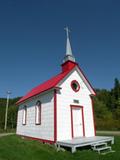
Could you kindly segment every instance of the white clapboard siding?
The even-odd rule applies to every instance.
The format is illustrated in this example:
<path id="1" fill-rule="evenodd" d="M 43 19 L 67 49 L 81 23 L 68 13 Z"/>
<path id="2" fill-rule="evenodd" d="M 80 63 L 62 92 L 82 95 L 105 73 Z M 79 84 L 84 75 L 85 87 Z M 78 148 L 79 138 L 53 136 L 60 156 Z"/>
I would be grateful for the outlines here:
<path id="1" fill-rule="evenodd" d="M 88 137 L 94 136 L 94 125 L 93 120 L 92 105 L 90 97 L 90 92 L 81 78 L 80 75 L 76 69 L 72 72 L 72 73 L 65 78 L 62 83 L 58 84 L 61 88 L 57 95 L 57 140 L 63 140 L 72 139 L 71 130 L 71 118 L 70 105 L 78 105 L 83 106 L 84 117 L 85 129 L 85 136 Z M 71 87 L 71 82 L 72 80 L 76 80 L 78 81 L 80 85 L 80 89 L 78 92 L 74 92 Z M 74 103 L 74 99 L 77 100 L 79 100 L 79 104 Z"/>
<path id="2" fill-rule="evenodd" d="M 50 140 L 54 140 L 54 96 L 53 98 L 54 94 L 53 91 L 51 91 L 46 94 L 38 96 L 27 102 L 20 105 L 19 108 L 18 112 L 17 127 L 17 134 L 26 136 L 33 137 L 41 139 Z M 35 122 L 35 107 L 36 103 L 39 99 L 41 103 L 41 125 L 36 125 Z M 27 116 L 26 125 L 24 125 L 22 124 L 23 116 L 23 106 L 26 105 L 27 107 Z"/>

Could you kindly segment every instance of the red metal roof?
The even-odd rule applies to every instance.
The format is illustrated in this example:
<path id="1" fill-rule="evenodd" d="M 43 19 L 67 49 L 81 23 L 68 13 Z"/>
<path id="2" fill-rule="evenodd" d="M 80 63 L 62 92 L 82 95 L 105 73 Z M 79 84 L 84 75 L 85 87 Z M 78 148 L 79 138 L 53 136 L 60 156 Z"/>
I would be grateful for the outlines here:
<path id="1" fill-rule="evenodd" d="M 19 100 L 17 103 L 18 104 L 30 98 L 43 92 L 53 88 L 56 87 L 57 84 L 71 71 L 77 64 L 76 63 L 72 63 L 70 68 L 63 72 L 62 72 L 56 76 L 41 84 L 34 88 Z"/>

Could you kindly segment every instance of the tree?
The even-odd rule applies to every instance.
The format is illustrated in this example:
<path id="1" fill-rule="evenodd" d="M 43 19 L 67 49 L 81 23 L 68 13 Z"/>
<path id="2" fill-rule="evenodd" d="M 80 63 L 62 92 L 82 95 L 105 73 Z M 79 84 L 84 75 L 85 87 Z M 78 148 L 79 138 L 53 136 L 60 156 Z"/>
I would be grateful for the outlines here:
<path id="1" fill-rule="evenodd" d="M 104 103 L 109 110 L 111 110 L 111 96 L 110 91 L 109 91 L 105 89 L 99 90 L 97 88 L 96 93 L 97 91 L 97 96 L 98 100 Z"/>
<path id="2" fill-rule="evenodd" d="M 107 106 L 103 103 L 105 102 L 100 101 L 97 96 L 96 98 L 95 96 L 94 101 L 94 106 L 95 116 L 95 120 L 97 127 L 96 125 L 97 129 L 107 129 L 109 130 L 113 128 L 113 124 L 114 122 L 112 114 L 112 112 L 108 110 Z"/>
<path id="3" fill-rule="evenodd" d="M 115 77 L 114 86 L 114 96 L 117 101 L 118 99 L 119 97 L 120 99 L 120 84 L 118 79 L 116 78 Z"/>
<path id="4" fill-rule="evenodd" d="M 119 103 L 120 95 L 120 83 L 118 79 L 116 78 L 115 77 L 114 83 L 114 87 L 111 91 L 112 107 L 114 109 L 116 109 Z"/>
<path id="5" fill-rule="evenodd" d="M 10 99 L 9 103 L 8 114 L 8 128 L 16 128 L 17 117 L 17 113 L 18 107 L 17 109 L 16 102 L 21 98 L 19 97 L 11 99 Z M 0 98 L 0 128 L 3 129 L 4 128 L 5 118 L 5 114 L 6 102 L 6 98 Z"/>

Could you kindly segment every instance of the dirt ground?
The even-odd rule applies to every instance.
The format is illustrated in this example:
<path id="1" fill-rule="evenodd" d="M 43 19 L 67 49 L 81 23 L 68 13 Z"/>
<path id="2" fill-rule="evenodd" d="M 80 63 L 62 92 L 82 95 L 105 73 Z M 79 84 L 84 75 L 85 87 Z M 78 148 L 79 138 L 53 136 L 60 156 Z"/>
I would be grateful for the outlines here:
<path id="1" fill-rule="evenodd" d="M 97 135 L 98 134 L 111 135 L 116 135 L 120 136 L 120 131 L 97 131 Z"/>

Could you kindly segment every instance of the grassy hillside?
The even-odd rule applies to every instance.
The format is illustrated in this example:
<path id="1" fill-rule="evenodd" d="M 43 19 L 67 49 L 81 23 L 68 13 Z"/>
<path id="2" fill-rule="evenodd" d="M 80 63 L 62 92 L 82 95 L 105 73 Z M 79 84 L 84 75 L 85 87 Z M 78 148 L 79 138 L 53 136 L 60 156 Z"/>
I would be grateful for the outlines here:
<path id="1" fill-rule="evenodd" d="M 120 160 L 120 137 L 118 136 L 115 137 L 115 145 L 113 145 L 113 149 L 117 152 L 113 153 L 110 153 L 106 155 L 100 155 L 92 151 L 87 149 L 85 150 L 80 150 L 73 154 L 70 154 L 72 153 L 68 151 L 62 152 L 56 152 L 55 148 L 52 146 L 35 141 L 25 139 L 21 139 L 21 138 L 15 135 L 11 135 L 13 136 L 9 136 L 0 138 L 0 160 L 40 160 L 80 160 L 78 159 L 87 160 Z"/>

